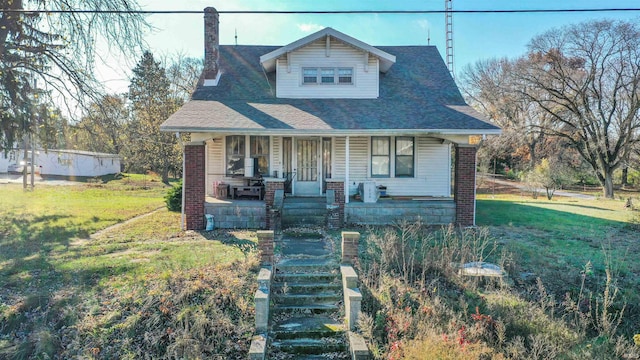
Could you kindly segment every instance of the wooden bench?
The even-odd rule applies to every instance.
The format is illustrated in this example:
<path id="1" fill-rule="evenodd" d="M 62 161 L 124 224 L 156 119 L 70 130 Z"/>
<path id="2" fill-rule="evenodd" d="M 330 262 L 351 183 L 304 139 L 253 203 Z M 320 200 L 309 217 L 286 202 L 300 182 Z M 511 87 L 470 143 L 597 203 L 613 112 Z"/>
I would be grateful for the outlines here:
<path id="1" fill-rule="evenodd" d="M 263 200 L 263 195 L 262 186 L 232 186 L 232 199 L 241 196 L 257 196 L 259 200 Z"/>

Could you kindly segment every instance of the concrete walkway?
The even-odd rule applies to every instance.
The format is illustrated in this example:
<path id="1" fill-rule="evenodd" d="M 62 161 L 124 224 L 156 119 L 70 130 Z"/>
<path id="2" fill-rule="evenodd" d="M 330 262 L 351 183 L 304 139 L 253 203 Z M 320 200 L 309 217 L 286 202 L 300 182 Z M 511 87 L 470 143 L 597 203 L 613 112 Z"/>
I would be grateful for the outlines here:
<path id="1" fill-rule="evenodd" d="M 519 182 L 496 179 L 484 176 L 484 181 L 491 182 L 502 185 L 517 188 L 523 190 L 529 190 L 526 185 Z M 554 196 L 559 196 L 589 200 L 595 200 L 596 196 L 560 190 L 556 190 L 554 193 Z M 541 188 L 537 190 L 544 196 L 546 196 L 546 189 Z M 482 174 L 477 176 L 483 176 Z"/>

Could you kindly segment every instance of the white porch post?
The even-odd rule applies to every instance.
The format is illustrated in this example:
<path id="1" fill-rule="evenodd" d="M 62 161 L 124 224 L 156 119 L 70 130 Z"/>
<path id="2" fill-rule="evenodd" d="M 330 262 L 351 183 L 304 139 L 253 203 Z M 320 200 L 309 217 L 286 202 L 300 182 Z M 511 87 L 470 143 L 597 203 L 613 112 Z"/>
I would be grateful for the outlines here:
<path id="1" fill-rule="evenodd" d="M 345 187 L 344 191 L 345 197 L 345 203 L 349 203 L 349 192 L 350 176 L 349 178 L 350 168 L 349 166 L 350 162 L 350 137 L 346 135 L 345 148 L 346 146 L 345 153 L 345 162 L 346 160 L 345 169 L 345 182 L 344 187 Z"/>

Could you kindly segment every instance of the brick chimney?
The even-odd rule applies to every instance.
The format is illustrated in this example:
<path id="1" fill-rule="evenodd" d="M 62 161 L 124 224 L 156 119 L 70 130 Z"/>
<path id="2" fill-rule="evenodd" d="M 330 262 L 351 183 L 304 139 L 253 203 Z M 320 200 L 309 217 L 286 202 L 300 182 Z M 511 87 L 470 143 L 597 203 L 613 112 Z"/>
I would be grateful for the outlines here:
<path id="1" fill-rule="evenodd" d="M 216 9 L 212 7 L 208 7 L 204 9 L 204 56 L 205 56 L 203 76 L 204 80 L 202 85 L 206 86 L 217 86 L 220 77 L 219 60 L 219 15 Z"/>

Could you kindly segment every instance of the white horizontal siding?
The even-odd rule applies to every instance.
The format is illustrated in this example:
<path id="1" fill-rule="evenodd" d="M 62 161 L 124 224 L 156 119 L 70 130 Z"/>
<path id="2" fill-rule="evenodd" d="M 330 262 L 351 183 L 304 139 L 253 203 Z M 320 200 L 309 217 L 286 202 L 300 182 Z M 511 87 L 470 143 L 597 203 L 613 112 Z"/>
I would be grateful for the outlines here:
<path id="1" fill-rule="evenodd" d="M 333 137 L 334 145 L 334 153 L 332 154 L 334 166 L 332 170 L 333 177 L 337 179 L 345 179 L 345 158 L 346 154 L 345 150 L 346 142 L 346 137 Z"/>
<path id="2" fill-rule="evenodd" d="M 270 155 L 271 153 L 270 164 L 270 169 L 271 175 L 277 172 L 280 177 L 282 174 L 282 137 L 278 136 L 272 136 L 270 140 L 271 148 Z"/>
<path id="3" fill-rule="evenodd" d="M 411 178 L 378 178 L 372 179 L 379 185 L 383 185 L 387 186 L 387 194 L 398 196 L 427 196 L 446 197 L 450 196 L 450 168 L 449 145 L 444 145 L 430 138 L 422 137 L 416 138 L 415 160 L 415 177 Z"/>
<path id="4" fill-rule="evenodd" d="M 212 141 L 206 141 L 207 151 L 207 159 L 206 170 L 207 174 L 206 179 L 206 194 L 213 196 L 213 184 L 217 181 L 222 181 L 224 176 L 224 137 L 220 136 L 215 136 Z"/>
<path id="5" fill-rule="evenodd" d="M 280 98 L 377 98 L 379 94 L 378 82 L 379 78 L 379 72 L 378 59 L 372 56 L 368 57 L 368 68 L 365 70 L 365 56 L 363 52 L 334 39 L 331 40 L 330 56 L 327 56 L 325 39 L 321 39 L 289 54 L 288 61 L 285 57 L 278 59 L 276 69 L 276 95 Z M 302 85 L 302 69 L 306 67 L 347 67 L 354 68 L 353 85 L 328 85 L 312 84 Z"/>
<path id="6" fill-rule="evenodd" d="M 449 145 L 441 144 L 440 140 L 427 137 L 417 137 L 415 153 L 415 177 L 411 178 L 370 178 L 370 149 L 368 137 L 350 137 L 350 165 L 349 184 L 352 194 L 358 183 L 365 181 L 373 181 L 378 185 L 387 186 L 387 194 L 398 196 L 424 196 L 447 197 L 451 195 L 450 188 L 451 184 L 450 153 Z M 338 152 L 340 142 L 345 138 L 336 138 L 336 178 L 344 178 L 344 168 L 338 168 L 339 164 L 344 163 L 346 155 Z M 393 165 L 391 171 L 393 172 Z"/>
<path id="7" fill-rule="evenodd" d="M 370 162 L 369 157 L 369 137 L 350 137 L 349 142 L 349 179 L 350 183 L 349 185 L 350 193 L 354 193 L 354 188 L 359 183 L 368 180 L 369 176 L 369 166 Z"/>

